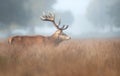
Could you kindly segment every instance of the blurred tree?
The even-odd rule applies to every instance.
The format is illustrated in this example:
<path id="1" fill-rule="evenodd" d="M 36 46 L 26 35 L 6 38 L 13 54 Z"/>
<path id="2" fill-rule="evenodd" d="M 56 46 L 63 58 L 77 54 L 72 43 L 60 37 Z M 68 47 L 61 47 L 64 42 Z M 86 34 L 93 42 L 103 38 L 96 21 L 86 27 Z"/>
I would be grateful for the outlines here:
<path id="1" fill-rule="evenodd" d="M 33 20 L 34 16 L 38 16 L 38 14 L 40 14 L 44 9 L 48 10 L 46 9 L 51 9 L 53 4 L 57 1 L 55 0 L 0 0 L 0 22 L 1 26 L 3 23 L 4 25 L 5 23 L 4 28 L 0 28 L 1 29 L 8 28 L 8 26 L 15 26 L 13 25 L 18 26 L 26 26 L 31 20 L 32 18 Z"/>
<path id="2" fill-rule="evenodd" d="M 120 27 L 120 13 L 119 15 L 120 11 L 119 8 L 120 10 L 120 0 L 92 0 L 87 10 L 87 14 L 86 14 L 88 18 L 88 20 L 94 24 L 94 25 L 99 27 L 103 27 L 103 28 L 107 26 L 107 27 L 111 28 L 112 31 L 112 27 L 115 26 L 115 27 L 118 26 Z"/>

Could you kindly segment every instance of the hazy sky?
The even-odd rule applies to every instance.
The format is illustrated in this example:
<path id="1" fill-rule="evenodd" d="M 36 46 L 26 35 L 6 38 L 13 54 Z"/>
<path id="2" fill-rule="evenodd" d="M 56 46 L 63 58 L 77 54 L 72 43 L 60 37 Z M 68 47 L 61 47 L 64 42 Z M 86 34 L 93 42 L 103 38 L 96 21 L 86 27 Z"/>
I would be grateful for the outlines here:
<path id="1" fill-rule="evenodd" d="M 69 31 L 75 36 L 77 36 L 85 32 L 87 32 L 91 30 L 91 27 L 87 20 L 85 16 L 86 14 L 87 8 L 90 1 L 91 0 L 66 0 L 64 1 L 60 0 L 56 0 L 58 1 L 53 7 L 55 10 L 60 11 L 64 11 L 62 12 L 69 11 L 73 14 L 74 20 L 74 21 L 71 25 L 71 27 Z M 76 32 L 77 30 L 77 34 Z"/>
<path id="2" fill-rule="evenodd" d="M 110 37 L 113 36 L 120 36 L 120 27 L 119 29 L 120 23 L 120 1 L 118 0 L 26 0 L 0 0 L 0 37 L 5 37 L 15 35 L 34 35 L 38 34 L 47 35 L 51 35 L 56 30 L 54 26 L 50 23 L 48 22 L 44 22 L 40 20 L 40 16 L 41 16 L 43 11 L 52 11 L 56 14 L 57 20 L 58 21 L 61 16 L 61 25 L 69 25 L 69 27 L 65 32 L 74 38 L 77 37 L 86 37 L 103 36 L 110 35 Z"/>

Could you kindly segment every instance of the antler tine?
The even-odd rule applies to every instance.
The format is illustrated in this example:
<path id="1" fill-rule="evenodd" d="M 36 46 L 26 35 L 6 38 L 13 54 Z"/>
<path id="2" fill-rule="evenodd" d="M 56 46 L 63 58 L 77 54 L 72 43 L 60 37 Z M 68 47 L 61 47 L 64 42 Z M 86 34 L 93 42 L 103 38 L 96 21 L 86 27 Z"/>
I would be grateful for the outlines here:
<path id="1" fill-rule="evenodd" d="M 66 29 L 70 26 L 68 25 L 64 25 L 59 29 L 64 30 Z"/>
<path id="2" fill-rule="evenodd" d="M 61 23 L 61 19 L 60 17 L 58 24 L 59 26 Z"/>
<path id="3" fill-rule="evenodd" d="M 44 11 L 42 12 L 43 16 L 45 16 L 45 12 Z"/>
<path id="4" fill-rule="evenodd" d="M 39 17 L 42 19 L 40 20 L 47 21 L 52 21 L 52 23 L 55 19 L 53 14 L 49 12 L 50 13 L 46 14 L 43 12 L 43 16 Z"/>
<path id="5" fill-rule="evenodd" d="M 49 12 L 49 16 L 54 18 L 55 21 L 55 14 L 51 12 Z"/>
<path id="6" fill-rule="evenodd" d="M 59 25 L 61 24 L 61 17 L 59 20 L 58 24 L 56 24 L 55 19 L 55 14 L 51 12 L 48 12 L 46 15 L 45 12 L 43 12 L 43 16 L 39 17 L 41 18 L 41 20 L 45 21 L 49 21 L 53 23 L 56 28 L 60 30 L 64 30 L 68 28 L 68 25 L 63 25 L 60 29 Z"/>
<path id="7" fill-rule="evenodd" d="M 41 18 L 40 19 L 44 21 L 45 21 L 46 16 L 44 15 L 39 17 Z"/>
<path id="8" fill-rule="evenodd" d="M 43 16 L 40 16 L 41 20 L 45 21 L 45 12 L 42 12 Z"/>
<path id="9" fill-rule="evenodd" d="M 58 23 L 59 24 L 56 24 L 55 19 L 55 14 L 51 12 L 49 12 L 49 16 L 53 18 L 53 21 L 52 21 L 54 25 L 57 29 L 60 29 L 59 26 L 61 23 L 61 18 Z"/>

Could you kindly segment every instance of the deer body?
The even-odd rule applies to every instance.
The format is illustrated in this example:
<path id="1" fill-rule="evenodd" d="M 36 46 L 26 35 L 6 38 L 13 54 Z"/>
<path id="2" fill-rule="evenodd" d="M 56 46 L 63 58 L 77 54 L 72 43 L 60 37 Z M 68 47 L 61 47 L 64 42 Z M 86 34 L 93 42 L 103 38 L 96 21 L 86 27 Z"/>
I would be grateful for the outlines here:
<path id="1" fill-rule="evenodd" d="M 24 45 L 22 44 L 26 45 L 30 45 L 36 43 L 36 44 L 41 43 L 43 43 L 45 37 L 43 36 L 16 36 L 9 38 L 9 44 L 20 44 Z"/>
<path id="2" fill-rule="evenodd" d="M 48 45 L 46 44 L 51 45 L 57 45 L 63 41 L 66 40 L 70 39 L 70 37 L 63 33 L 62 30 L 57 30 L 53 35 L 49 36 L 44 36 L 40 35 L 34 36 L 15 36 L 8 39 L 8 43 L 10 44 L 14 44 L 25 45 L 35 45 L 33 44 L 38 45 Z"/>
<path id="3" fill-rule="evenodd" d="M 24 45 L 22 44 L 27 45 L 38 44 L 42 45 L 51 44 L 57 45 L 63 41 L 66 40 L 70 39 L 71 38 L 64 33 L 63 34 L 63 30 L 67 29 L 68 27 L 68 25 L 64 25 L 60 28 L 59 26 L 61 22 L 60 19 L 58 24 L 56 24 L 55 19 L 55 15 L 51 13 L 46 14 L 48 15 L 43 14 L 45 15 L 41 16 L 41 20 L 46 21 L 52 22 L 53 24 L 57 29 L 57 30 L 53 35 L 45 37 L 46 36 L 37 35 L 39 36 L 15 36 L 8 39 L 8 43 L 11 44 L 19 44 Z"/>

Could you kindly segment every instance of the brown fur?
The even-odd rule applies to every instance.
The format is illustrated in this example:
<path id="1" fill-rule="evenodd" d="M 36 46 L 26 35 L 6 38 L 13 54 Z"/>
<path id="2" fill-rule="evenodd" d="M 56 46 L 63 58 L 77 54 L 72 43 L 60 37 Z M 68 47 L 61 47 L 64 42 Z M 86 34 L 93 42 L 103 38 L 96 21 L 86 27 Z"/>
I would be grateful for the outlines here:
<path id="1" fill-rule="evenodd" d="M 63 36 L 65 37 L 60 37 L 60 33 L 62 36 L 63 32 L 61 30 L 57 30 L 52 36 L 44 37 L 46 36 L 37 35 L 39 36 L 15 36 L 8 38 L 8 43 L 11 44 L 17 44 L 25 46 L 26 44 L 26 46 L 31 45 L 48 45 L 46 44 L 51 45 L 57 45 L 63 41 L 64 40 L 68 40 L 66 39 L 71 38 L 66 35 Z"/>
<path id="2" fill-rule="evenodd" d="M 45 37 L 43 36 L 16 36 L 9 38 L 8 41 L 10 44 L 27 44 L 28 45 L 36 43 L 36 44 L 41 43 L 43 43 Z"/>

